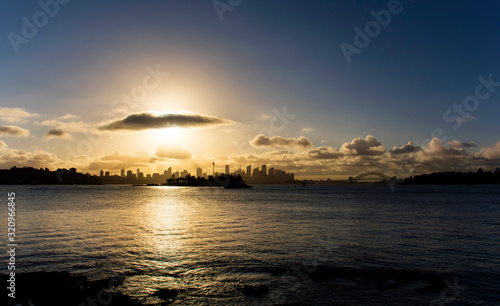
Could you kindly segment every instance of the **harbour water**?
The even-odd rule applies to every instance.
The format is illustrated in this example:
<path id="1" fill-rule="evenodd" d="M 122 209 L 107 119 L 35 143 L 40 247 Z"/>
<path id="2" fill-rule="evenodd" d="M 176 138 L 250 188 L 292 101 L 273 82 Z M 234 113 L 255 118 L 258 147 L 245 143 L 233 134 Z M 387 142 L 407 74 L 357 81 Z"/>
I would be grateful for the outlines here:
<path id="1" fill-rule="evenodd" d="M 163 302 L 152 294 L 162 288 L 175 289 L 178 293 L 172 305 L 494 305 L 500 304 L 500 188 L 496 185 L 397 186 L 393 192 L 387 185 L 283 186 L 256 186 L 249 190 L 226 190 L 218 188 L 188 187 L 138 187 L 105 185 L 101 186 L 0 186 L 6 202 L 8 192 L 16 192 L 16 235 L 18 246 L 16 273 L 43 271 L 68 271 L 94 280 L 124 275 L 125 281 L 119 290 L 147 305 Z M 6 232 L 7 209 L 5 204 L 0 212 L 2 232 Z"/>

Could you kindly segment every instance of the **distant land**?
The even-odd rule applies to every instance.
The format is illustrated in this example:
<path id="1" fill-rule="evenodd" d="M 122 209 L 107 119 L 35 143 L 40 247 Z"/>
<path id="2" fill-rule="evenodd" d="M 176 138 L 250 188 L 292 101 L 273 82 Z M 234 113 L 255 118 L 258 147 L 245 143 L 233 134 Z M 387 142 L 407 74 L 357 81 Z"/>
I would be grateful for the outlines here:
<path id="1" fill-rule="evenodd" d="M 31 167 L 12 167 L 11 169 L 0 169 L 0 185 L 92 185 L 115 184 L 138 184 L 137 180 L 132 181 L 118 177 L 100 177 L 95 175 L 79 173 L 75 168 L 65 169 L 58 169 L 52 172 L 47 168 L 36 169 Z M 399 179 L 394 183 L 407 185 L 418 184 L 500 184 L 500 169 L 496 167 L 495 171 L 484 171 L 480 169 L 476 172 L 439 172 L 435 173 L 418 175 L 403 179 Z M 161 183 L 165 185 L 178 186 L 204 186 L 204 183 L 214 183 L 214 178 L 210 175 L 207 179 L 190 176 L 185 178 L 169 179 Z M 282 184 L 296 184 L 319 185 L 342 184 L 349 184 L 349 180 L 291 180 L 279 182 Z M 379 181 L 355 183 L 358 184 L 382 184 L 387 182 L 381 180 Z M 260 184 L 276 184 L 276 181 L 262 182 L 254 182 Z M 216 180 L 220 180 L 225 175 L 218 175 Z"/>

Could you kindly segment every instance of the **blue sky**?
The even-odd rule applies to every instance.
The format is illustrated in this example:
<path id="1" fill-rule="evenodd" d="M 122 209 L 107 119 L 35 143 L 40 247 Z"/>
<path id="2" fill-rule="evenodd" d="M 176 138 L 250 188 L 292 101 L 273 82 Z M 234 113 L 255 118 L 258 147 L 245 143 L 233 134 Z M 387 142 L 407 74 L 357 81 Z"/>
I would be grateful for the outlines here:
<path id="1" fill-rule="evenodd" d="M 17 54 L 9 39 L 9 32 L 22 36 L 23 16 L 30 20 L 43 8 L 36 2 L 1 1 L 0 6 L 0 98 L 4 114 L 18 116 L 20 109 L 35 116 L 16 121 L 5 119 L 1 124 L 29 130 L 29 137 L 6 128 L 1 136 L 4 152 L 1 167 L 22 163 L 37 166 L 42 162 L 33 160 L 34 152 L 44 152 L 44 161 L 56 167 L 78 162 L 79 169 L 95 172 L 99 165 L 117 173 L 120 167 L 142 167 L 155 171 L 171 165 L 184 168 L 205 167 L 213 160 L 236 167 L 240 164 L 267 162 L 308 177 L 334 177 L 375 167 L 380 170 L 396 171 L 397 165 L 388 165 L 393 146 L 401 147 L 411 141 L 430 140 L 432 131 L 440 127 L 448 138 L 439 139 L 443 149 L 452 149 L 446 143 L 453 140 L 476 144 L 470 147 L 453 147 L 464 160 L 449 160 L 448 168 L 472 159 L 485 161 L 466 165 L 492 167 L 497 162 L 489 158 L 486 163 L 484 150 L 493 149 L 500 140 L 497 116 L 500 110 L 500 92 L 494 92 L 465 117 L 459 128 L 453 129 L 453 123 L 443 121 L 443 113 L 473 94 L 480 83 L 478 76 L 500 81 L 498 54 L 500 50 L 499 22 L 495 15 L 500 5 L 493 1 L 478 3 L 471 1 L 452 2 L 396 1 L 243 1 L 224 13 L 221 21 L 212 1 L 71 1 L 60 8 L 27 44 L 19 44 Z M 203 127 L 159 127 L 145 131 L 130 130 L 104 133 L 103 140 L 81 154 L 70 154 L 103 124 L 135 114 L 154 111 L 165 114 L 183 111 L 226 119 L 234 123 Z M 355 27 L 362 29 L 375 18 L 369 12 L 387 10 L 388 5 L 397 5 L 401 13 L 391 15 L 391 21 L 348 63 L 339 45 L 344 42 L 354 46 Z M 140 85 L 148 67 L 159 67 L 169 75 L 135 107 L 117 110 L 113 101 Z M 361 137 L 366 141 L 367 135 L 373 135 L 384 148 L 386 157 L 344 151 L 341 159 L 313 160 L 311 150 L 321 147 L 330 153 Z M 286 126 L 269 134 L 269 122 L 275 114 L 272 109 L 282 110 L 295 115 Z M 312 143 L 308 148 L 298 148 L 293 141 L 281 142 L 276 138 L 263 145 L 253 142 L 258 134 L 286 139 L 305 137 Z M 170 143 L 175 151 L 190 151 L 191 158 L 182 160 L 169 156 L 158 156 L 155 151 L 161 143 Z M 411 152 L 418 171 L 429 171 L 430 149 Z M 65 131 L 64 137 L 46 137 L 50 128 Z M 289 151 L 277 161 L 270 157 L 274 151 Z M 133 160 L 139 150 L 153 159 Z M 108 162 L 113 152 L 120 152 L 114 163 Z M 58 117 L 74 114 L 61 121 Z"/>

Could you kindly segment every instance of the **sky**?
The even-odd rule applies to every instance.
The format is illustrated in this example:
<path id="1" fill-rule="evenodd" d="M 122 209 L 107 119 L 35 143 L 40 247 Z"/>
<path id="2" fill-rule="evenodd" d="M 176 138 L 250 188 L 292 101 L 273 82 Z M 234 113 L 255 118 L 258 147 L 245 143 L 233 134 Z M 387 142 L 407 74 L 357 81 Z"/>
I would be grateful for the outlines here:
<path id="1" fill-rule="evenodd" d="M 294 173 L 298 179 L 340 179 L 368 172 L 377 172 L 400 177 L 437 171 L 476 171 L 479 167 L 490 171 L 500 166 L 500 61 L 500 20 L 496 17 L 500 4 L 494 1 L 319 1 L 259 1 L 237 0 L 195 1 L 95 1 L 61 0 L 21 1 L 5 0 L 0 2 L 0 168 L 31 166 L 51 169 L 76 167 L 79 172 L 97 174 L 101 169 L 117 175 L 121 169 L 140 169 L 146 173 L 161 172 L 169 167 L 194 173 L 199 166 L 208 173 L 213 161 L 220 172 L 227 163 L 234 170 L 263 164 Z"/>

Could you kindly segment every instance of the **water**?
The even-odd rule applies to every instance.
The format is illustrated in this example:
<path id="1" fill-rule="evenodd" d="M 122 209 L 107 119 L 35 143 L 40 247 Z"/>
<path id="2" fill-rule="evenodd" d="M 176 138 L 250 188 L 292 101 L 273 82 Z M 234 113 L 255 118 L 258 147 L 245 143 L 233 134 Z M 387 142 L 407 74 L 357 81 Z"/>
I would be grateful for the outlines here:
<path id="1" fill-rule="evenodd" d="M 499 305 L 500 261 L 500 187 L 491 185 L 445 186 L 397 186 L 395 193 L 384 185 L 294 186 L 256 186 L 250 190 L 227 190 L 214 188 L 156 187 L 106 186 L 0 186 L 6 202 L 8 192 L 15 191 L 17 207 L 18 272 L 47 271 L 68 271 L 97 279 L 123 274 L 127 277 L 121 291 L 150 305 L 161 301 L 150 294 L 161 288 L 182 289 L 173 304 L 220 305 L 265 305 L 276 304 L 341 305 L 433 305 Z M 245 295 L 242 289 L 246 285 L 268 285 L 268 294 Z M 437 280 L 441 287 L 434 290 L 425 290 L 430 280 Z M 0 220 L 6 220 L 6 207 L 2 206 Z M 1 221 L 1 230 L 6 233 L 6 222 Z"/>

